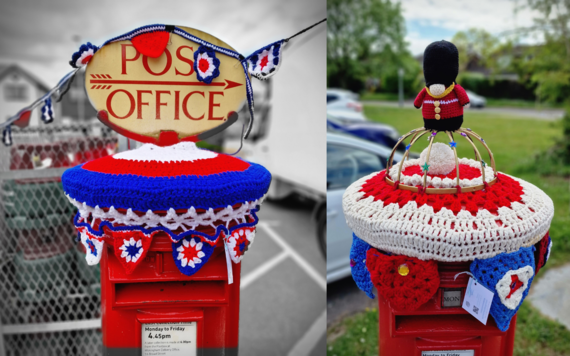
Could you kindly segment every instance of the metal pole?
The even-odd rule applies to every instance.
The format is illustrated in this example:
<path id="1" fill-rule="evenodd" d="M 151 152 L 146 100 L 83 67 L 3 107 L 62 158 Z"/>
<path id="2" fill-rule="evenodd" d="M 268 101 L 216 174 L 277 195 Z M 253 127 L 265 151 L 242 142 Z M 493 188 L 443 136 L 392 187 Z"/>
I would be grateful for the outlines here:
<path id="1" fill-rule="evenodd" d="M 399 103 L 399 107 L 403 107 L 404 106 L 403 89 L 403 82 L 404 70 L 403 68 L 399 68 L 398 71 L 398 91 Z"/>

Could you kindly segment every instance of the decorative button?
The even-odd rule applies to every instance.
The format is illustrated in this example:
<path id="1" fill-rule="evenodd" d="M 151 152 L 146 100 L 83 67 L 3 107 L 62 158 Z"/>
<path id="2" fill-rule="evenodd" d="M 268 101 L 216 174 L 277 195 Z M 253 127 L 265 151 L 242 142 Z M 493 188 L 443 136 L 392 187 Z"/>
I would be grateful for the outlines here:
<path id="1" fill-rule="evenodd" d="M 441 112 L 441 108 L 437 107 L 435 109 L 435 113 L 440 113 Z"/>
<path id="2" fill-rule="evenodd" d="M 438 101 L 434 101 L 434 105 L 435 107 L 439 107 L 440 106 L 440 102 Z"/>
<path id="3" fill-rule="evenodd" d="M 440 120 L 441 116 L 439 114 L 435 114 L 435 118 L 436 120 Z"/>
<path id="4" fill-rule="evenodd" d="M 407 264 L 403 264 L 398 267 L 398 273 L 402 276 L 407 276 L 409 273 L 409 266 L 408 268 Z"/>

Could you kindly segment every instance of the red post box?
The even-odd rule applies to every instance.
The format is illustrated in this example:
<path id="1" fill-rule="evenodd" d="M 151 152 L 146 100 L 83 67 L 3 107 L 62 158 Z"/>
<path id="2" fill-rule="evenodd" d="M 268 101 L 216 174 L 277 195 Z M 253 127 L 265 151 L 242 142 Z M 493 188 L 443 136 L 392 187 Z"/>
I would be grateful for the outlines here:
<path id="1" fill-rule="evenodd" d="M 218 243 L 208 263 L 191 277 L 181 273 L 174 263 L 170 238 L 165 234 L 161 236 L 155 236 L 148 253 L 142 262 L 132 274 L 127 275 L 114 254 L 112 248 L 105 249 L 101 262 L 101 280 L 102 320 L 104 356 L 150 355 L 159 354 L 158 350 L 165 349 L 170 351 L 172 355 L 200 355 L 207 356 L 238 355 L 240 264 L 232 264 L 234 283 L 229 285 L 223 242 Z M 169 329 L 181 325 L 185 330 Z"/>
<path id="2" fill-rule="evenodd" d="M 438 267 L 440 279 L 440 285 L 438 290 L 431 299 L 414 311 L 398 311 L 392 308 L 387 300 L 380 294 L 378 295 L 379 309 L 379 355 L 408 355 L 412 356 L 435 355 L 446 355 L 451 353 L 445 351 L 454 351 L 459 356 L 498 356 L 511 355 L 513 351 L 514 339 L 516 324 L 516 316 L 511 319 L 510 326 L 506 332 L 502 332 L 496 325 L 493 318 L 489 317 L 486 325 L 481 323 L 461 307 L 469 277 L 466 273 L 453 278 L 459 273 L 469 270 L 470 262 L 465 263 L 439 263 Z"/>

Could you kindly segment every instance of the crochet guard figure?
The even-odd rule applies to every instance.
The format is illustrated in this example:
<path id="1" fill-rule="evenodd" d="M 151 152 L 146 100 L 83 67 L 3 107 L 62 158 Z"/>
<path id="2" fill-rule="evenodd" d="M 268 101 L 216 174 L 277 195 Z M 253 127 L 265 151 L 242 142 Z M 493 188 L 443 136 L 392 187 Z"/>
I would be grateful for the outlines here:
<path id="1" fill-rule="evenodd" d="M 426 87 L 419 93 L 414 102 L 416 108 L 422 108 L 422 112 L 425 128 L 441 131 L 453 131 L 459 129 L 463 122 L 463 108 L 469 105 L 469 99 L 464 89 L 459 85 L 455 83 L 458 72 L 459 65 L 458 60 L 458 51 L 456 47 L 453 43 L 442 40 L 431 44 L 425 49 L 423 63 L 424 76 L 426 83 Z"/>

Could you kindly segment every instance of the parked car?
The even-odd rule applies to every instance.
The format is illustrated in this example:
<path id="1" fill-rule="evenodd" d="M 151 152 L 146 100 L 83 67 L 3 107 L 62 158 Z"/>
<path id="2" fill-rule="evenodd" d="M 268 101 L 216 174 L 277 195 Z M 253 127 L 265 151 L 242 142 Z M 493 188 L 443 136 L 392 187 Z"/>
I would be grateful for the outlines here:
<path id="1" fill-rule="evenodd" d="M 347 120 L 341 120 L 329 114 L 327 116 L 327 131 L 332 132 L 337 132 L 346 133 L 375 143 L 389 147 L 393 147 L 397 142 L 400 136 L 397 130 L 391 126 L 385 124 L 369 121 L 358 122 Z"/>
<path id="2" fill-rule="evenodd" d="M 486 105 L 486 100 L 484 97 L 480 96 L 469 90 L 465 90 L 469 98 L 470 102 L 470 107 L 475 108 L 484 108 Z"/>
<path id="3" fill-rule="evenodd" d="M 392 148 L 380 145 L 348 135 L 328 132 L 327 137 L 327 205 L 326 209 L 327 215 L 326 237 L 327 263 L 327 282 L 330 283 L 351 275 L 349 254 L 352 242 L 352 232 L 346 223 L 342 207 L 342 197 L 346 188 L 360 178 L 375 172 L 385 169 Z M 394 159 L 394 163 L 399 161 L 402 157 L 402 153 L 396 152 Z"/>
<path id="4" fill-rule="evenodd" d="M 340 118 L 347 120 L 364 121 L 366 119 L 362 112 L 363 107 L 359 100 L 358 94 L 342 89 L 327 89 L 327 112 L 332 114 Z"/>

